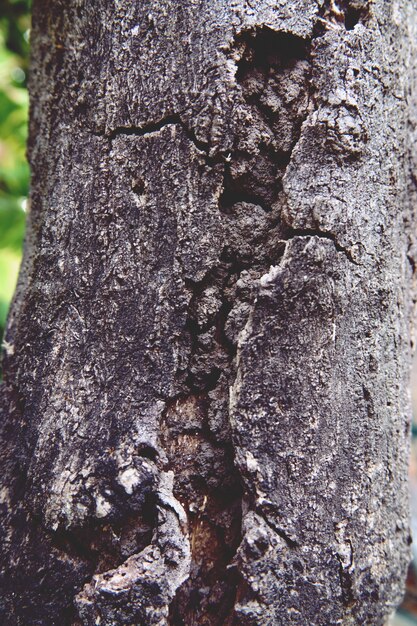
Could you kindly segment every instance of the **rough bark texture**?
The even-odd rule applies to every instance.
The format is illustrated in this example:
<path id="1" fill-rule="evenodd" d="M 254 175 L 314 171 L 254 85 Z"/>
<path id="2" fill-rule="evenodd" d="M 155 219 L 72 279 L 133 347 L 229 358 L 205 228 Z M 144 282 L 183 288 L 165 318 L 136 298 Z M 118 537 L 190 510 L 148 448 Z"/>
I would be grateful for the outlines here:
<path id="1" fill-rule="evenodd" d="M 33 174 L 30 215 L 24 262 L 5 341 L 1 442 L 2 453 L 0 530 L 2 536 L 0 622 L 10 625 L 304 625 L 381 625 L 401 599 L 408 557 L 407 456 L 410 416 L 408 393 L 413 254 L 410 239 L 412 215 L 407 188 L 415 195 L 409 146 L 417 128 L 411 76 L 417 74 L 409 42 L 416 30 L 415 6 L 407 0 L 284 0 L 278 1 L 172 0 L 33 0 L 30 159 Z"/>

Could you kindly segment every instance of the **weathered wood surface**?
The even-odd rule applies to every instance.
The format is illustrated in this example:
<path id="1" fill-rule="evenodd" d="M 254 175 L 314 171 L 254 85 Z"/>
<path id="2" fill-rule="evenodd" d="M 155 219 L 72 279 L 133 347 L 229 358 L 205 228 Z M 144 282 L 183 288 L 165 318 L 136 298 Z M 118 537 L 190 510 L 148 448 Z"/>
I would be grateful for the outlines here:
<path id="1" fill-rule="evenodd" d="M 33 174 L 30 217 L 24 263 L 6 337 L 1 412 L 1 620 L 3 624 L 278 625 L 382 625 L 401 598 L 409 554 L 407 456 L 410 419 L 408 392 L 413 255 L 409 157 L 415 125 L 412 96 L 414 4 L 405 1 L 241 0 L 182 1 L 33 0 L 30 159 Z"/>

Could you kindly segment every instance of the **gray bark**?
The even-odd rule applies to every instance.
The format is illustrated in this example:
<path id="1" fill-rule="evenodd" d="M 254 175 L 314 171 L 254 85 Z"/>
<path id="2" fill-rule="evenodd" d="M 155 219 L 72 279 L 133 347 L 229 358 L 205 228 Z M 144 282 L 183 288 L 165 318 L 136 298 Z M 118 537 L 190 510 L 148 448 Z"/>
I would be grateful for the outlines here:
<path id="1" fill-rule="evenodd" d="M 30 155 L 32 174 L 31 208 L 23 266 L 6 333 L 1 409 L 1 619 L 3 624 L 278 625 L 382 625 L 401 599 L 409 554 L 407 456 L 410 419 L 408 392 L 412 290 L 413 161 L 410 148 L 417 124 L 411 86 L 416 74 L 411 47 L 416 24 L 414 4 L 404 0 L 175 1 L 33 0 Z"/>

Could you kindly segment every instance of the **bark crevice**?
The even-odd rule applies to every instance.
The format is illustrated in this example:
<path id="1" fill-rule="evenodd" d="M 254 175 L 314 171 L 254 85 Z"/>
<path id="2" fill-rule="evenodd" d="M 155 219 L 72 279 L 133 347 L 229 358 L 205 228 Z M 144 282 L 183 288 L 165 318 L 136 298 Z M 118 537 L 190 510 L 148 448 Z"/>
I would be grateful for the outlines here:
<path id="1" fill-rule="evenodd" d="M 191 348 L 188 370 L 181 373 L 180 380 L 187 391 L 169 403 L 162 422 L 163 446 L 168 451 L 169 467 L 175 472 L 176 498 L 187 503 L 193 560 L 190 577 L 178 592 L 171 608 L 171 622 L 177 624 L 202 623 L 222 625 L 233 623 L 237 579 L 232 566 L 244 538 L 240 530 L 244 494 L 240 472 L 234 465 L 234 450 L 230 425 L 229 388 L 234 384 L 237 373 L 235 360 L 238 340 L 248 320 L 260 286 L 260 280 L 273 264 L 279 263 L 286 247 L 280 209 L 284 200 L 281 182 L 300 136 L 302 124 L 308 114 L 310 99 L 310 78 L 309 43 L 301 38 L 264 27 L 239 34 L 234 43 L 239 59 L 236 65 L 236 79 L 242 93 L 241 126 L 237 128 L 233 147 L 224 160 L 223 188 L 218 202 L 225 235 L 217 263 L 198 284 L 189 280 L 186 284 L 191 293 L 186 330 Z M 204 448 L 217 455 L 220 482 L 205 479 Z M 221 482 L 233 485 L 229 498 L 232 505 L 218 507 Z M 299 545 L 281 528 L 266 519 L 268 526 L 291 547 Z M 212 533 L 216 525 L 226 537 L 221 543 Z M 207 589 L 198 600 L 194 597 L 196 588 Z M 286 90 L 291 83 L 293 90 L 289 96 Z M 232 538 L 227 526 L 235 527 Z M 264 137 L 259 141 L 259 127 Z M 248 506 L 257 508 L 254 502 Z"/>
<path id="2" fill-rule="evenodd" d="M 332 241 L 337 251 L 343 253 L 350 262 L 359 265 L 361 264 L 352 253 L 352 250 L 341 245 L 338 241 L 337 235 L 333 233 L 317 229 L 299 228 L 294 228 L 287 226 L 284 229 L 283 240 L 288 241 L 296 237 L 307 237 L 305 238 L 315 237 L 325 239 Z M 357 246 L 362 244 L 354 244 Z"/>
<path id="3" fill-rule="evenodd" d="M 211 165 L 224 161 L 227 156 L 227 152 L 216 151 L 214 155 L 211 154 L 211 146 L 206 142 L 198 138 L 196 133 L 183 119 L 181 113 L 172 113 L 156 121 L 149 121 L 139 126 L 118 126 L 112 129 L 104 131 L 95 131 L 91 134 L 108 140 L 112 147 L 113 141 L 119 137 L 129 136 L 140 137 L 145 137 L 154 133 L 158 133 L 168 126 L 172 125 L 177 126 L 182 129 L 187 137 L 194 146 L 204 157 L 207 163 Z"/>

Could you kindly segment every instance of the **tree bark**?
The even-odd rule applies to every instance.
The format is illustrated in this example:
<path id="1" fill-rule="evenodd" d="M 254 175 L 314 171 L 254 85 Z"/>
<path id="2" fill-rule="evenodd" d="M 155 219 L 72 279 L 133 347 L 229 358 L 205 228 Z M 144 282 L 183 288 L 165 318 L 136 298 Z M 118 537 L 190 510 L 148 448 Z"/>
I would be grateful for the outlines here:
<path id="1" fill-rule="evenodd" d="M 23 265 L 5 340 L 1 438 L 2 457 L 0 530 L 3 538 L 0 613 L 2 624 L 201 625 L 382 625 L 401 599 L 409 554 L 407 459 L 410 417 L 408 393 L 412 283 L 413 164 L 409 147 L 415 132 L 412 42 L 416 28 L 415 5 L 407 0 L 323 0 L 143 1 L 33 0 L 31 107 L 29 154 L 32 171 L 31 206 Z"/>

